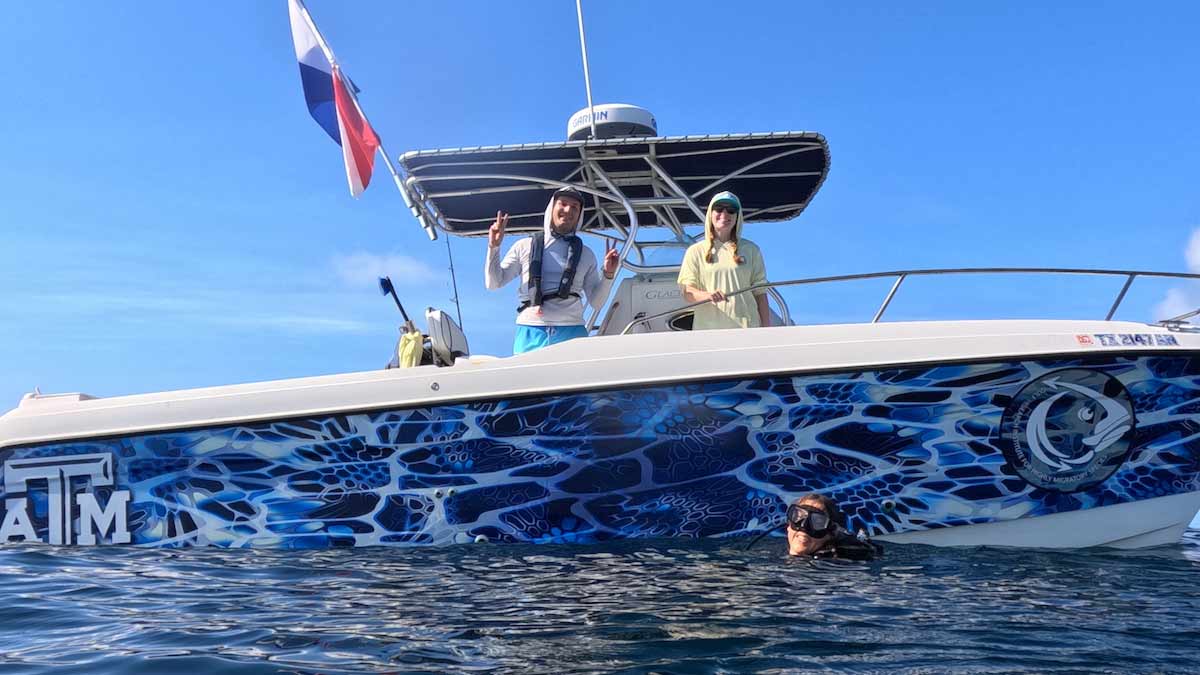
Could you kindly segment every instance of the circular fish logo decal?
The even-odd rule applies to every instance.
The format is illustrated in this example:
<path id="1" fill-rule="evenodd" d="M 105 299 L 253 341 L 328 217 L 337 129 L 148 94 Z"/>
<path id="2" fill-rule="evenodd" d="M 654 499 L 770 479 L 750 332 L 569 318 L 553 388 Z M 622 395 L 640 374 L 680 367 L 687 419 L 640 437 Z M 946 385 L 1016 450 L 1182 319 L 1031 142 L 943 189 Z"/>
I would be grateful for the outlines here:
<path id="1" fill-rule="evenodd" d="M 1124 461 L 1128 453 L 1136 423 L 1131 398 L 1127 390 L 1116 378 L 1096 370 L 1074 368 L 1056 371 L 1037 378 L 1019 391 L 1004 412 L 1000 430 L 1002 452 L 1014 470 L 1031 485 L 1061 492 L 1072 492 L 1086 489 L 1108 479 Z"/>

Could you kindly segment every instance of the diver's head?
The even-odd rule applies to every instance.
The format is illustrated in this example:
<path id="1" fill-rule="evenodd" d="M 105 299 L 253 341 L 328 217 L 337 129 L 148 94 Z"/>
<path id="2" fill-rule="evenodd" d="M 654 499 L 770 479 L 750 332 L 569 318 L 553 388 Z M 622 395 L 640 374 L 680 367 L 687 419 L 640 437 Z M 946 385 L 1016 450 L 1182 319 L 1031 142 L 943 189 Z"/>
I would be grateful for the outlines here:
<path id="1" fill-rule="evenodd" d="M 837 508 L 833 501 L 826 497 L 813 493 L 800 498 L 789 507 L 787 514 L 787 532 L 789 555 L 798 556 L 813 555 L 831 541 L 838 529 Z"/>
<path id="2" fill-rule="evenodd" d="M 583 206 L 583 195 L 574 188 L 566 187 L 558 190 L 553 194 L 551 208 L 551 226 L 556 234 L 567 235 L 574 233 L 581 217 Z"/>

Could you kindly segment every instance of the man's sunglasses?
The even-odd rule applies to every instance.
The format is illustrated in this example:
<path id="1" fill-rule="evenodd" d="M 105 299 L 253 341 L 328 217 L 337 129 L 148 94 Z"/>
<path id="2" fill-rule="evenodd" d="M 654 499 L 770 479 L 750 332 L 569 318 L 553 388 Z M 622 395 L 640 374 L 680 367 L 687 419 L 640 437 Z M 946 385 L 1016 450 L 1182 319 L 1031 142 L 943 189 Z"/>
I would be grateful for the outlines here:
<path id="1" fill-rule="evenodd" d="M 820 538 L 832 534 L 837 525 L 830 516 L 818 508 L 806 505 L 792 504 L 787 511 L 787 518 L 788 526 L 794 530 L 803 532 L 815 538 Z"/>
<path id="2" fill-rule="evenodd" d="M 712 207 L 713 209 L 714 215 L 721 212 L 731 215 L 738 215 L 739 209 L 735 206 L 723 204 L 717 204 Z"/>

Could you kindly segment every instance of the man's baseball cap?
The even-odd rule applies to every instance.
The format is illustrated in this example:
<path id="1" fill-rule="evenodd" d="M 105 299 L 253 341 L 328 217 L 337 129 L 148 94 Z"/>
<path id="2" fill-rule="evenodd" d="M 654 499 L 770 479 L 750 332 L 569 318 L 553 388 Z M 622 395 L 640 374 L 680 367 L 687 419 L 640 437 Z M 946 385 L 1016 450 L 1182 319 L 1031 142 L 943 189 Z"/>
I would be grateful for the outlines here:
<path id="1" fill-rule="evenodd" d="M 582 194 L 578 190 L 573 187 L 564 187 L 555 191 L 552 196 L 552 201 L 557 198 L 565 198 L 572 199 L 579 203 L 581 207 L 585 204 L 584 199 Z"/>

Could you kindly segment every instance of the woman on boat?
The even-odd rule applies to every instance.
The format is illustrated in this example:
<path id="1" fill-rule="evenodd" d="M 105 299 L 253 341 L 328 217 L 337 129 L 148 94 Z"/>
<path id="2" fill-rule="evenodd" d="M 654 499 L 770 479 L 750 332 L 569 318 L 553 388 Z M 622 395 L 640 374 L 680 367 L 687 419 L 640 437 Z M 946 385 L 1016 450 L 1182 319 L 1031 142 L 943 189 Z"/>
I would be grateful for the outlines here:
<path id="1" fill-rule="evenodd" d="M 733 294 L 738 291 L 766 283 L 765 265 L 759 246 L 740 236 L 743 222 L 742 208 L 738 196 L 725 190 L 713 196 L 706 212 L 705 239 L 692 245 L 685 254 L 677 281 L 683 288 L 684 298 L 690 303 L 706 301 L 710 304 L 695 307 L 693 330 L 724 328 L 746 328 L 770 325 L 770 313 L 765 289 L 751 293 Z"/>

